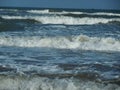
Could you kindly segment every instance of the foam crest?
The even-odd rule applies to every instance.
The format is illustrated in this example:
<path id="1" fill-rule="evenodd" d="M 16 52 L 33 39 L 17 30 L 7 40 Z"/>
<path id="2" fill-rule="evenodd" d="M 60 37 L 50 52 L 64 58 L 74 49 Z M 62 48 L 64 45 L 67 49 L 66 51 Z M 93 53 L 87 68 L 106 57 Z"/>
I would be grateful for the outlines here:
<path id="1" fill-rule="evenodd" d="M 118 85 L 110 84 L 106 85 L 102 84 L 89 81 L 86 82 L 84 81 L 73 79 L 53 79 L 45 78 L 37 77 L 37 76 L 29 78 L 25 77 L 13 77 L 15 78 L 2 76 L 0 78 L 0 89 L 3 90 L 119 90 L 120 88 Z"/>
<path id="2" fill-rule="evenodd" d="M 43 24 L 58 24 L 73 25 L 87 25 L 85 24 L 89 25 L 103 23 L 108 23 L 113 21 L 117 21 L 120 22 L 120 19 L 118 18 L 111 19 L 99 18 L 91 18 L 87 17 L 83 18 L 77 18 L 65 16 L 33 16 L 35 17 L 29 16 L 4 16 L 6 15 L 2 16 L 2 18 L 7 19 L 30 19 L 35 20 Z"/>
<path id="3" fill-rule="evenodd" d="M 15 37 L 9 36 L 8 37 L 2 36 L 0 38 L 0 45 L 3 46 L 1 45 L 7 46 L 11 46 L 26 47 L 45 47 L 52 48 L 67 49 L 76 49 L 89 50 L 93 50 L 108 51 L 120 51 L 120 41 L 110 37 L 106 38 L 93 37 L 89 37 L 85 35 L 79 35 L 81 36 L 65 37 L 47 37 L 43 38 L 32 36 L 34 37 L 17 37 L 13 36 Z"/>

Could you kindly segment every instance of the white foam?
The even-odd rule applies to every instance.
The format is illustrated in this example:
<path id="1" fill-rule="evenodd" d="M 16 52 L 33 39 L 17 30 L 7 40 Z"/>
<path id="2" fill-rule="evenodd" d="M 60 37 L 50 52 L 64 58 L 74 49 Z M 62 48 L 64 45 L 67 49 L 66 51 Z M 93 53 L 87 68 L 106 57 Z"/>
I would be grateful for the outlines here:
<path id="1" fill-rule="evenodd" d="M 118 18 L 111 19 L 99 18 L 87 18 L 89 17 L 81 18 L 68 17 L 64 16 L 33 16 L 35 17 L 31 16 L 9 16 L 6 15 L 2 16 L 2 18 L 7 19 L 33 19 L 37 21 L 42 23 L 43 24 L 58 24 L 73 25 L 86 25 L 87 24 L 88 25 L 102 23 L 107 23 L 113 21 L 120 21 L 120 19 Z"/>
<path id="2" fill-rule="evenodd" d="M 0 90 L 114 90 L 112 89 L 116 90 L 120 90 L 120 87 L 117 85 L 112 84 L 104 85 L 102 84 L 89 81 L 87 82 L 74 79 L 52 79 L 37 77 L 38 76 L 30 78 L 25 77 L 27 78 L 23 77 L 14 77 L 16 78 L 1 76 L 0 79 Z"/>
<path id="3" fill-rule="evenodd" d="M 85 35 L 78 35 L 80 36 L 62 37 L 49 37 L 41 38 L 36 36 L 35 38 L 35 36 L 29 37 L 21 37 L 15 36 L 17 37 L 13 36 L 15 37 L 10 36 L 6 37 L 4 36 L 0 36 L 0 45 L 3 46 L 11 46 L 26 47 L 44 47 L 53 48 L 68 49 L 76 49 L 89 50 L 93 50 L 108 51 L 120 51 L 120 41 L 110 37 L 106 38 L 93 37 L 89 37 Z"/>

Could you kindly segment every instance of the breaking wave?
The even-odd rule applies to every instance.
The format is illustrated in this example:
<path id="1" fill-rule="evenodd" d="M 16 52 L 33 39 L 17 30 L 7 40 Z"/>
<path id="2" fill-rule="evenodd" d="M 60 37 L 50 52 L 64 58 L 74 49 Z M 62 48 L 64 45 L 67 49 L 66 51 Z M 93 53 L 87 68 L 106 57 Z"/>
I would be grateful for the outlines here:
<path id="1" fill-rule="evenodd" d="M 0 39 L 0 45 L 3 46 L 1 45 L 7 46 L 11 46 L 26 47 L 45 47 L 52 48 L 67 49 L 75 49 L 90 50 L 108 51 L 120 51 L 120 41 L 115 39 L 115 38 L 108 37 L 104 38 L 95 37 L 91 37 L 84 35 L 78 35 L 80 36 L 62 37 L 47 37 L 41 38 L 36 36 L 35 38 L 35 36 L 29 37 L 23 37 L 7 36 L 1 36 Z"/>
<path id="2" fill-rule="evenodd" d="M 27 19 L 34 20 L 35 20 L 43 24 L 58 24 L 73 25 L 89 25 L 103 23 L 103 24 L 108 23 L 114 21 L 120 22 L 120 19 L 118 18 L 111 19 L 99 18 L 91 18 L 87 17 L 81 18 L 77 18 L 65 16 L 55 16 L 57 15 L 53 16 L 33 16 L 35 17 L 31 16 L 11 16 L 3 15 L 5 16 L 0 16 L 4 19 L 25 19 L 29 20 Z"/>

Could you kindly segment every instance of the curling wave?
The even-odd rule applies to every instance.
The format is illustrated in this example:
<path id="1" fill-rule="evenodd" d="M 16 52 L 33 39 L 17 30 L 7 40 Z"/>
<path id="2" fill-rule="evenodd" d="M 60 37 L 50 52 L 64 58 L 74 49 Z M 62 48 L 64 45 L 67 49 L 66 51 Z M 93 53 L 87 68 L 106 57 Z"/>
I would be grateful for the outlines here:
<path id="1" fill-rule="evenodd" d="M 80 36 L 66 37 L 49 37 L 41 38 L 36 36 L 35 38 L 35 36 L 29 37 L 23 37 L 7 36 L 0 36 L 0 45 L 3 46 L 11 46 L 26 47 L 44 47 L 53 48 L 68 49 L 75 49 L 90 50 L 108 51 L 120 51 L 120 41 L 115 39 L 115 38 L 108 37 L 104 38 L 95 37 L 91 37 L 84 35 L 78 35 Z"/>
<path id="2" fill-rule="evenodd" d="M 28 19 L 35 20 L 43 24 L 58 24 L 73 25 L 89 25 L 103 23 L 103 24 L 108 23 L 113 21 L 117 21 L 120 22 L 120 19 L 118 18 L 111 19 L 99 18 L 91 18 L 87 17 L 83 18 L 77 18 L 65 16 L 33 16 L 35 17 L 29 16 L 11 16 L 3 15 L 5 16 L 0 16 L 4 19 Z"/>

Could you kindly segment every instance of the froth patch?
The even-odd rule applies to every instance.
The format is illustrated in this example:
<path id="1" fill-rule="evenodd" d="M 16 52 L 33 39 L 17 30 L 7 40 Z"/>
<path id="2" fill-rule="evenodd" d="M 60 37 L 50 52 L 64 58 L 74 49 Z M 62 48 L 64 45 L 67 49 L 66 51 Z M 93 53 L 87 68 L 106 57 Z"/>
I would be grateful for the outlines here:
<path id="1" fill-rule="evenodd" d="M 3 36 L 0 37 L 0 45 L 3 46 L 9 46 L 26 47 L 46 47 L 50 48 L 67 49 L 75 49 L 86 50 L 90 50 L 107 51 L 120 51 L 120 41 L 117 39 L 109 37 L 104 38 L 96 37 L 91 37 L 84 35 L 79 35 L 79 36 L 63 37 L 47 37 L 41 38 L 37 36 L 27 37 L 10 36 L 7 37 Z"/>

